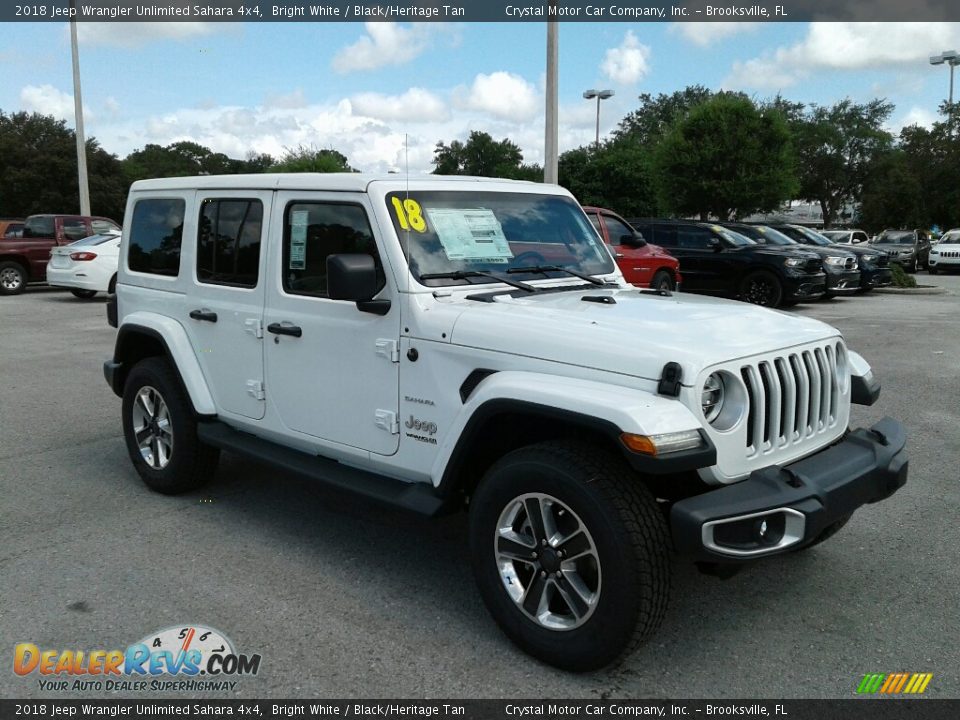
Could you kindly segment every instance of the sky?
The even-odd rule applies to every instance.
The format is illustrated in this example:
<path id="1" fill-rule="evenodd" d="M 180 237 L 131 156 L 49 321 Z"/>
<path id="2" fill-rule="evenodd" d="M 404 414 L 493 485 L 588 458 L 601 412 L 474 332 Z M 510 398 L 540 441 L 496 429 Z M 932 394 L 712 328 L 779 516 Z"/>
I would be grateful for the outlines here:
<path id="1" fill-rule="evenodd" d="M 542 23 L 137 23 L 83 23 L 78 25 L 86 133 L 119 158 L 147 144 L 191 140 L 238 159 L 255 152 L 281 157 L 287 148 L 332 148 L 344 153 L 353 167 L 366 172 L 429 172 L 437 141 L 465 140 L 473 129 L 518 143 L 527 162 L 543 162 L 546 25 Z M 929 66 L 928 56 L 960 47 L 960 23 L 623 23 L 561 23 L 559 29 L 559 143 L 561 152 L 594 142 L 596 102 L 581 98 L 585 89 L 612 89 L 616 95 L 601 104 L 600 136 L 606 136 L 637 103 L 639 93 L 669 93 L 692 84 L 745 92 L 761 100 L 780 93 L 789 100 L 826 105 L 848 97 L 861 103 L 882 96 L 896 105 L 889 127 L 896 133 L 903 125 L 932 123 L 948 93 L 949 73 L 945 66 Z M 6 113 L 23 110 L 53 115 L 74 126 L 69 26 L 58 23 L 3 23 L 4 46 L 0 53 L 0 110 Z"/>

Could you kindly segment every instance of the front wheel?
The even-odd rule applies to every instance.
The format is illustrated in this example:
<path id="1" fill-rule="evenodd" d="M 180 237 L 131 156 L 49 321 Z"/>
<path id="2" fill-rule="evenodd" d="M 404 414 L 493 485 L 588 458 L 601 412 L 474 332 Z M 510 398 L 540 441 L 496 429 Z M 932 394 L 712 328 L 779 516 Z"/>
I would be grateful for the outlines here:
<path id="1" fill-rule="evenodd" d="M 636 647 L 656 630 L 665 615 L 669 593 L 668 545 L 666 525 L 653 497 L 621 459 L 597 446 L 555 441 L 522 448 L 503 457 L 485 475 L 471 500 L 470 539 L 473 569 L 483 601 L 507 636 L 527 653 L 565 670 L 584 671 L 602 668 Z"/>
<path id="2" fill-rule="evenodd" d="M 70 291 L 76 298 L 82 299 L 91 299 L 97 294 L 95 290 L 79 289 L 75 288 Z"/>
<path id="3" fill-rule="evenodd" d="M 772 273 L 761 270 L 749 273 L 743 280 L 740 289 L 740 297 L 747 302 L 771 308 L 780 307 L 783 297 L 783 289 L 779 279 Z"/>
<path id="4" fill-rule="evenodd" d="M 939 272 L 937 267 L 933 266 L 930 266 L 928 262 L 927 269 L 928 273 L 932 275 L 936 275 Z"/>
<path id="5" fill-rule="evenodd" d="M 175 372 L 164 358 L 152 357 L 139 362 L 130 372 L 124 387 L 122 410 L 124 434 L 128 452 L 136 470 L 148 488 L 164 494 L 175 494 L 195 489 L 207 481 L 214 474 L 219 457 L 219 451 L 200 442 L 197 436 L 197 425 L 191 404 Z"/>
<path id="6" fill-rule="evenodd" d="M 22 293 L 27 283 L 27 273 L 23 266 L 16 262 L 10 261 L 0 263 L 0 295 L 13 295 Z"/>
<path id="7" fill-rule="evenodd" d="M 650 288 L 662 292 L 672 292 L 675 288 L 675 283 L 670 273 L 665 270 L 659 270 L 654 275 L 651 281 Z"/>

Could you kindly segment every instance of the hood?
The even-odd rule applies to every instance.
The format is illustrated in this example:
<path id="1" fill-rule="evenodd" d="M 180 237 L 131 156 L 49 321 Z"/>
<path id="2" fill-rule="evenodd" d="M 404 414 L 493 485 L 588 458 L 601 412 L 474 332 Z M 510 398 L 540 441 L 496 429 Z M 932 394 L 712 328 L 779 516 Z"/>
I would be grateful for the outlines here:
<path id="1" fill-rule="evenodd" d="M 817 254 L 822 257 L 834 256 L 847 257 L 855 255 L 852 251 L 847 248 L 838 246 L 832 247 L 813 245 L 809 245 L 803 244 L 803 249 Z"/>
<path id="2" fill-rule="evenodd" d="M 849 246 L 844 245 L 842 246 L 837 245 L 836 250 L 843 250 L 849 253 L 851 253 L 859 257 L 874 257 L 882 255 L 883 253 L 868 247 Z"/>
<path id="3" fill-rule="evenodd" d="M 788 246 L 766 245 L 757 244 L 755 245 L 743 246 L 727 249 L 726 252 L 740 252 L 754 254 L 761 254 L 782 257 L 787 256 L 791 257 L 800 256 L 810 259 L 814 259 L 818 257 L 816 253 L 810 252 L 806 246 L 799 245 L 793 246 Z"/>
<path id="4" fill-rule="evenodd" d="M 911 251 L 915 249 L 915 244 L 885 243 L 871 243 L 871 248 L 883 251 L 893 250 L 904 251 Z"/>
<path id="5" fill-rule="evenodd" d="M 679 362 L 683 369 L 683 384 L 691 385 L 701 370 L 714 364 L 838 336 L 839 331 L 819 321 L 743 303 L 681 293 L 665 296 L 637 290 L 600 288 L 532 295 L 497 294 L 491 303 L 457 298 L 460 311 L 450 335 L 454 344 L 655 380 L 659 379 L 665 362 Z M 582 298 L 609 296 L 616 303 L 587 301 Z"/>

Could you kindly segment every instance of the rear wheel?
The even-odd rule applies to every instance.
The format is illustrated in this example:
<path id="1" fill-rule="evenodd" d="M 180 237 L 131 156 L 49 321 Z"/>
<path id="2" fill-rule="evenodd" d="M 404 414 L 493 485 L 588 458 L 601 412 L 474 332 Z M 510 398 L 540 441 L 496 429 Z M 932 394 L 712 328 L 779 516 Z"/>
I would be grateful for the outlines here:
<path id="1" fill-rule="evenodd" d="M 780 281 L 774 274 L 767 271 L 759 270 L 749 273 L 743 280 L 740 287 L 740 296 L 744 301 L 767 307 L 775 308 L 781 305 L 783 296 L 783 290 Z"/>
<path id="2" fill-rule="evenodd" d="M 73 288 L 75 289 L 71 289 L 71 293 L 76 297 L 82 299 L 91 299 L 98 293 L 94 290 L 80 289 Z"/>
<path id="3" fill-rule="evenodd" d="M 175 372 L 164 358 L 152 357 L 138 363 L 130 372 L 125 384 L 122 407 L 124 435 L 129 455 L 138 473 L 148 487 L 160 493 L 175 494 L 192 490 L 202 485 L 214 474 L 219 457 L 219 451 L 200 442 L 197 436 L 197 425 L 191 404 Z"/>
<path id="4" fill-rule="evenodd" d="M 654 290 L 672 292 L 675 288 L 675 283 L 670 273 L 665 270 L 659 270 L 654 275 L 651 281 L 650 287 Z"/>
<path id="5" fill-rule="evenodd" d="M 665 522 L 652 496 L 620 458 L 594 445 L 557 441 L 522 448 L 505 456 L 489 470 L 474 493 L 470 507 L 470 539 L 473 569 L 484 602 L 506 635 L 527 653 L 565 670 L 584 671 L 601 668 L 633 649 L 656 630 L 664 618 L 669 594 L 668 542 Z"/>
<path id="6" fill-rule="evenodd" d="M 22 293 L 27 283 L 27 274 L 24 267 L 18 263 L 13 261 L 0 262 L 0 295 L 13 295 Z"/>

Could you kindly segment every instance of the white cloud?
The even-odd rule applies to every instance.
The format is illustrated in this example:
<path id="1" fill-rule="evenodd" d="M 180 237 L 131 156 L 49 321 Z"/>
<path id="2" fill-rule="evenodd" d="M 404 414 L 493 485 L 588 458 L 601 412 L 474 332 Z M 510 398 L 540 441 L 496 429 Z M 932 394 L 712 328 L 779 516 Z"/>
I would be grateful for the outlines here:
<path id="1" fill-rule="evenodd" d="M 437 34 L 450 33 L 450 26 L 444 23 L 422 23 L 405 26 L 392 22 L 364 22 L 366 33 L 354 43 L 338 51 L 332 61 L 333 69 L 340 73 L 346 73 L 371 70 L 392 65 L 401 65 L 413 60 L 434 44 Z M 452 39 L 455 44 L 458 40 L 454 33 Z"/>
<path id="2" fill-rule="evenodd" d="M 859 70 L 883 67 L 907 67 L 926 63 L 930 54 L 937 48 L 952 47 L 960 43 L 960 23 L 920 22 L 891 24 L 879 22 L 867 23 L 822 22 L 810 24 L 805 38 L 792 46 L 779 48 L 760 57 L 743 62 L 735 62 L 731 73 L 723 85 L 732 89 L 747 87 L 762 89 L 777 89 L 789 86 L 821 70 Z"/>
<path id="3" fill-rule="evenodd" d="M 417 123 L 431 122 L 446 119 L 450 116 L 446 104 L 436 95 L 424 89 L 414 87 L 400 95 L 389 96 L 379 93 L 361 93 L 350 98 L 353 109 L 358 114 L 381 120 L 398 120 Z"/>
<path id="4" fill-rule="evenodd" d="M 889 129 L 897 134 L 902 128 L 914 125 L 929 128 L 936 122 L 944 120 L 936 112 L 920 107 L 914 106 L 897 121 L 890 124 Z"/>
<path id="5" fill-rule="evenodd" d="M 669 30 L 671 34 L 678 35 L 695 45 L 702 47 L 706 47 L 737 34 L 755 31 L 761 27 L 761 23 L 749 22 L 679 22 L 671 24 Z"/>
<path id="6" fill-rule="evenodd" d="M 306 107 L 308 103 L 302 89 L 298 88 L 293 91 L 285 94 L 281 93 L 277 94 L 270 93 L 265 97 L 264 105 L 268 107 L 283 108 L 289 109 Z"/>
<path id="7" fill-rule="evenodd" d="M 140 47 L 152 42 L 170 40 L 183 41 L 212 34 L 216 29 L 225 30 L 231 23 L 195 22 L 77 22 L 78 42 L 82 45 L 93 45 L 131 48 Z"/>
<path id="8" fill-rule="evenodd" d="M 463 108 L 482 112 L 497 118 L 518 121 L 529 120 L 542 110 L 540 96 L 535 87 L 521 76 L 504 71 L 499 71 L 489 74 L 477 74 L 470 89 L 459 88 L 456 94 L 458 104 Z"/>
<path id="9" fill-rule="evenodd" d="M 22 108 L 28 112 L 33 112 L 50 115 L 60 120 L 74 121 L 74 102 L 73 95 L 60 90 L 48 84 L 38 86 L 29 85 L 22 88 L 20 95 L 20 101 Z M 85 103 L 84 108 L 84 115 L 85 119 L 91 114 Z"/>
<path id="10" fill-rule="evenodd" d="M 632 31 L 628 30 L 620 46 L 616 48 L 611 48 L 606 51 L 605 57 L 600 67 L 601 72 L 609 79 L 614 82 L 627 85 L 635 83 L 644 78 L 650 71 L 649 61 L 651 52 L 649 47 L 640 43 Z"/>

